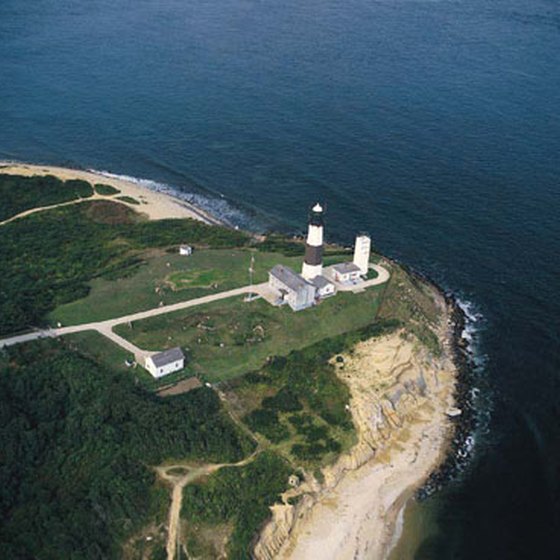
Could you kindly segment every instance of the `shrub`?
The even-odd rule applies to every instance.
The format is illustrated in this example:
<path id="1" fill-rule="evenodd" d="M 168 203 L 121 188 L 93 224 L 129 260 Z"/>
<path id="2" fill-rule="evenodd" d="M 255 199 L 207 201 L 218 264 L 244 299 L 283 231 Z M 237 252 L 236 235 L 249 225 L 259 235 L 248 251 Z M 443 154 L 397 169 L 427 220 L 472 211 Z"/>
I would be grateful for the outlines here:
<path id="1" fill-rule="evenodd" d="M 287 412 L 292 412 L 302 410 L 303 406 L 295 393 L 288 387 L 284 387 L 273 396 L 265 398 L 262 402 L 262 407 L 272 410 Z"/>
<path id="2" fill-rule="evenodd" d="M 288 438 L 290 434 L 288 429 L 281 423 L 277 413 L 275 410 L 263 409 L 262 408 L 254 411 L 245 417 L 245 421 L 251 429 L 260 433 L 269 439 L 272 443 L 277 443 Z"/>
<path id="3" fill-rule="evenodd" d="M 121 192 L 120 190 L 110 185 L 104 184 L 95 184 L 94 187 L 97 194 L 104 196 L 112 196 Z"/>

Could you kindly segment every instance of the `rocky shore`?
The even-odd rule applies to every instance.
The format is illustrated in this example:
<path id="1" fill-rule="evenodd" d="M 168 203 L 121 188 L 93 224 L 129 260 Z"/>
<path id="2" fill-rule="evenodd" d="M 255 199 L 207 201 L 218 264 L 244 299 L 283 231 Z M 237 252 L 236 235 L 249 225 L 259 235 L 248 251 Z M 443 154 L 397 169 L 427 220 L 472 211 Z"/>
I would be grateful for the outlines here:
<path id="1" fill-rule="evenodd" d="M 416 494 L 417 499 L 422 500 L 441 488 L 447 482 L 456 476 L 459 471 L 467 464 L 472 453 L 474 441 L 473 434 L 477 426 L 477 420 L 474 399 L 476 390 L 475 385 L 473 357 L 468 346 L 468 341 L 464 336 L 467 319 L 456 298 L 453 294 L 445 294 L 447 305 L 450 310 L 451 342 L 451 351 L 456 369 L 455 402 L 460 414 L 451 418 L 453 426 L 453 437 L 444 461 L 431 474 Z"/>
<path id="2" fill-rule="evenodd" d="M 359 344 L 350 355 L 344 357 L 338 374 L 349 384 L 352 396 L 350 406 L 358 436 L 358 443 L 333 465 L 323 469 L 323 481 L 310 476 L 299 489 L 285 493 L 284 502 L 273 507 L 273 519 L 263 530 L 254 549 L 254 558 L 266 560 L 274 558 L 297 559 L 316 557 L 337 559 L 352 558 L 380 559 L 385 557 L 394 543 L 398 516 L 409 499 L 424 497 L 442 485 L 457 467 L 456 456 L 467 446 L 475 419 L 468 400 L 471 393 L 470 362 L 463 335 L 466 318 L 453 297 L 445 295 L 433 282 L 416 275 L 433 293 L 442 315 L 437 334 L 442 348 L 441 356 L 434 356 L 409 333 L 401 331 Z"/>

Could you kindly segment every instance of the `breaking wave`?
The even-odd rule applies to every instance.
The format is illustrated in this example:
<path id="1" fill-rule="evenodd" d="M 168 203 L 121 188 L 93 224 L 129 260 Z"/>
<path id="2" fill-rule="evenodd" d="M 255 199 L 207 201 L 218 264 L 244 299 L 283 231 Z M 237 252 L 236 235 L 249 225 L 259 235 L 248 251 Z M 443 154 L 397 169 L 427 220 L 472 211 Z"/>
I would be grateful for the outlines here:
<path id="1" fill-rule="evenodd" d="M 481 338 L 486 322 L 484 316 L 474 303 L 455 295 L 455 303 L 463 315 L 462 330 L 456 334 L 456 354 L 458 362 L 458 373 L 456 399 L 457 406 L 461 411 L 461 415 L 451 420 L 456 422 L 454 436 L 448 458 L 440 468 L 433 473 L 416 495 L 419 501 L 429 497 L 449 482 L 459 477 L 470 466 L 480 439 L 487 431 L 491 410 L 491 395 L 484 374 L 487 357 L 483 352 L 481 346 Z"/>
<path id="2" fill-rule="evenodd" d="M 116 174 L 103 170 L 89 169 L 87 170 L 100 175 L 109 178 L 121 180 L 133 183 L 150 190 L 163 193 L 185 202 L 205 212 L 220 222 L 230 226 L 251 230 L 259 229 L 262 225 L 252 216 L 247 212 L 238 207 L 230 201 L 223 195 L 217 196 L 195 192 L 188 192 L 176 186 L 148 179 L 131 176 L 123 174 Z"/>

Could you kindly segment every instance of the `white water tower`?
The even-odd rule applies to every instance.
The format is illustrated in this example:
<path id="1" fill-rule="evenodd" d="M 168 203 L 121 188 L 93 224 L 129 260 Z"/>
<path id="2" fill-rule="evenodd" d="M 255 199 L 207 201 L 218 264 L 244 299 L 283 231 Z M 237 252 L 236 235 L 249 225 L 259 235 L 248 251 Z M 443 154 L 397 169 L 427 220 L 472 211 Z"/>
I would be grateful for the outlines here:
<path id="1" fill-rule="evenodd" d="M 369 262 L 371 249 L 371 239 L 369 235 L 365 234 L 361 234 L 356 237 L 354 254 L 353 263 L 360 268 L 360 274 L 363 276 L 367 275 L 369 266 Z"/>

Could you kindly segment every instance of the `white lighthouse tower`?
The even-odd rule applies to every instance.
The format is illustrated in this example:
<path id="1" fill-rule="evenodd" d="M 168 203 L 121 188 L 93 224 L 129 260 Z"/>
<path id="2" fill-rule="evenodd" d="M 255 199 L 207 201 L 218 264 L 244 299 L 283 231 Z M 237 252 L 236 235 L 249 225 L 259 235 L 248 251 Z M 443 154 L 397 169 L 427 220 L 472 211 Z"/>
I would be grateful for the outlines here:
<path id="1" fill-rule="evenodd" d="M 304 261 L 302 269 L 302 276 L 307 280 L 311 280 L 322 274 L 323 241 L 324 217 L 323 207 L 318 202 L 310 211 L 308 233 L 306 244 Z"/>
<path id="2" fill-rule="evenodd" d="M 369 235 L 365 234 L 361 234 L 356 237 L 355 245 L 354 256 L 353 260 L 354 264 L 360 268 L 360 275 L 365 276 L 368 272 L 369 263 L 371 248 L 371 239 Z"/>

